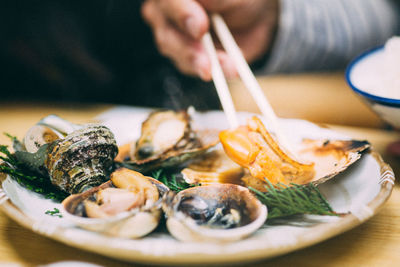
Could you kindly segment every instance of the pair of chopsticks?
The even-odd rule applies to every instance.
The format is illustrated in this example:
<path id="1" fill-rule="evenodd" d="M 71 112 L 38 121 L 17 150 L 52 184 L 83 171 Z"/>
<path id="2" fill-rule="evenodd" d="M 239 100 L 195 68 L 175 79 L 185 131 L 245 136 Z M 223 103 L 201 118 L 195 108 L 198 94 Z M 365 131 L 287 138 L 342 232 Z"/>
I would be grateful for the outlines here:
<path id="1" fill-rule="evenodd" d="M 217 35 L 228 55 L 233 61 L 237 69 L 238 73 L 244 84 L 251 94 L 262 114 L 268 124 L 270 129 L 274 132 L 277 140 L 294 158 L 296 154 L 280 128 L 277 116 L 276 115 L 247 63 L 240 49 L 236 43 L 232 35 L 222 17 L 218 14 L 211 14 L 211 21 Z M 210 33 L 208 32 L 203 36 L 202 43 L 211 61 L 211 72 L 213 81 L 229 124 L 232 129 L 237 128 L 239 125 L 236 112 L 228 86 L 217 56 L 216 50 Z"/>

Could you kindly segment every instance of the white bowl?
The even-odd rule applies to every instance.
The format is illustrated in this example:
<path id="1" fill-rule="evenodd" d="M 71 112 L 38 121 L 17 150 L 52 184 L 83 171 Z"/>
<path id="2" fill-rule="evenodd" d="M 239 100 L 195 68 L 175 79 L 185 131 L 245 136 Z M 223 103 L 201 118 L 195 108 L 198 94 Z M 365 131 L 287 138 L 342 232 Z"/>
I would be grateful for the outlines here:
<path id="1" fill-rule="evenodd" d="M 392 93 L 386 91 L 384 80 L 389 76 L 385 75 L 387 70 L 384 65 L 385 59 L 384 46 L 379 46 L 363 53 L 354 59 L 348 66 L 345 74 L 347 82 L 353 91 L 360 95 L 372 109 L 376 113 L 385 121 L 394 127 L 400 130 L 400 98 L 397 96 L 393 97 Z M 400 93 L 400 88 L 396 88 L 396 91 Z M 400 69 L 400 61 L 399 63 L 398 69 Z"/>

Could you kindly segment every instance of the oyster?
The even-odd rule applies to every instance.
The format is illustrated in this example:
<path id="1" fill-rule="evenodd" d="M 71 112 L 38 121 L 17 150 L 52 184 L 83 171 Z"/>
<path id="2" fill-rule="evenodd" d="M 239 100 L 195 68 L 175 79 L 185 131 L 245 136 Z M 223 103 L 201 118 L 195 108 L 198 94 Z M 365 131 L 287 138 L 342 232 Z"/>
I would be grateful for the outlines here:
<path id="1" fill-rule="evenodd" d="M 302 163 L 290 157 L 278 145 L 262 123 L 257 117 L 253 117 L 248 122 L 247 126 L 241 126 L 237 129 L 221 131 L 220 136 L 220 140 L 228 156 L 235 162 L 249 170 L 250 174 L 243 178 L 244 182 L 250 186 L 264 183 L 257 181 L 251 181 L 251 176 L 264 181 L 267 179 L 273 184 L 282 183 L 288 185 L 292 183 L 301 184 L 312 183 L 317 184 L 321 183 L 341 172 L 361 157 L 361 153 L 371 146 L 367 141 L 347 140 L 304 140 L 298 151 L 298 155 L 302 160 L 309 163 Z M 264 185 L 256 188 L 265 191 Z"/>
<path id="2" fill-rule="evenodd" d="M 163 209 L 167 217 L 167 228 L 172 235 L 179 240 L 184 241 L 203 241 L 226 242 L 238 240 L 243 238 L 253 233 L 263 225 L 267 217 L 267 208 L 246 188 L 238 185 L 230 184 L 215 184 L 211 185 L 195 187 L 184 190 L 175 195 L 171 192 L 167 194 L 163 205 Z"/>
<path id="3" fill-rule="evenodd" d="M 164 168 L 175 167 L 195 157 L 204 153 L 210 148 L 219 142 L 217 131 L 209 130 L 195 131 L 191 128 L 189 115 L 184 111 L 157 111 L 150 114 L 147 120 L 143 121 L 141 135 L 137 142 L 125 145 L 120 148 L 120 152 L 115 159 L 121 166 L 145 173 L 160 168 Z"/>
<path id="4" fill-rule="evenodd" d="M 100 184 L 105 181 L 113 166 L 113 160 L 117 153 L 118 149 L 116 142 L 112 133 L 107 127 L 97 124 L 78 125 L 70 124 L 66 121 L 53 115 L 44 119 L 30 129 L 24 139 L 24 144 L 16 147 L 22 148 L 14 154 L 18 161 L 31 170 L 41 174 L 49 178 L 52 184 L 64 191 L 70 193 L 78 193 Z M 53 128 L 51 122 L 55 124 L 55 128 Z"/>
<path id="5" fill-rule="evenodd" d="M 172 149 L 178 150 L 187 147 L 189 144 L 191 148 L 198 147 L 201 145 L 195 134 L 191 129 L 189 121 L 189 115 L 183 111 L 165 111 L 161 112 L 152 112 L 147 119 L 142 123 L 141 136 L 134 147 L 131 152 L 132 153 L 131 157 L 141 160 L 151 157 L 156 157 Z"/>
<path id="6" fill-rule="evenodd" d="M 110 181 L 80 194 L 71 195 L 62 202 L 64 216 L 82 228 L 124 238 L 136 238 L 141 237 L 153 231 L 158 225 L 161 215 L 161 202 L 163 196 L 169 189 L 160 182 L 150 177 L 146 177 L 139 173 L 125 168 L 122 168 L 112 172 Z"/>

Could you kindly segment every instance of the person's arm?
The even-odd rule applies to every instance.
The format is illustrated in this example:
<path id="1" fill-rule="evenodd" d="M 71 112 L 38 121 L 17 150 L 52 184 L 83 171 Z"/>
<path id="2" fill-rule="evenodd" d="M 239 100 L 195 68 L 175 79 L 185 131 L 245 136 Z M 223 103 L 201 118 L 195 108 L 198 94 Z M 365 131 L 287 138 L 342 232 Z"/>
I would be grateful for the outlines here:
<path id="1" fill-rule="evenodd" d="M 281 0 L 278 28 L 272 49 L 270 51 L 269 58 L 261 72 L 265 73 L 309 71 L 342 69 L 353 58 L 362 51 L 384 43 L 392 35 L 398 34 L 400 17 L 399 9 L 393 1 L 385 0 L 309 0 L 305 1 L 293 0 Z"/>

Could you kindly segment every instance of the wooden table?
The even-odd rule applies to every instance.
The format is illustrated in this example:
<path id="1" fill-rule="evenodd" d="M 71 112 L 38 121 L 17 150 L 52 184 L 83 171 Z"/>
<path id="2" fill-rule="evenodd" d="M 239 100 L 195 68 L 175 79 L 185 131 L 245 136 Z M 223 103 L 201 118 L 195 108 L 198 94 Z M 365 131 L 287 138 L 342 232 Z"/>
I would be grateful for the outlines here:
<path id="1" fill-rule="evenodd" d="M 261 78 L 259 79 L 277 114 L 283 117 L 296 117 L 327 124 L 336 131 L 342 132 L 358 139 L 368 139 L 374 147 L 393 168 L 396 174 L 400 174 L 400 159 L 391 157 L 384 152 L 388 143 L 400 139 L 399 133 L 382 130 L 382 122 L 351 93 L 344 82 L 342 73 L 332 74 L 277 76 Z M 400 222 L 400 188 L 396 185 L 392 196 L 379 214 L 357 228 L 314 246 L 266 261 L 250 264 L 254 266 L 391 266 L 400 261 Z M 5 263 L 21 265 L 40 265 L 63 262 L 77 261 L 108 266 L 142 266 L 138 264 L 129 264 L 73 248 L 44 237 L 22 227 L 0 212 L 0 264 Z M 77 104 L 15 103 L 0 103 L 0 132 L 8 132 L 21 138 L 27 129 L 41 118 L 52 113 L 57 114 L 76 123 L 87 122 L 97 114 L 111 107 L 104 105 L 95 105 L 85 106 Z M 230 84 L 236 105 L 241 110 L 256 111 L 242 86 L 239 82 L 234 81 Z M 0 144 L 11 144 L 5 136 L 0 135 Z"/>

